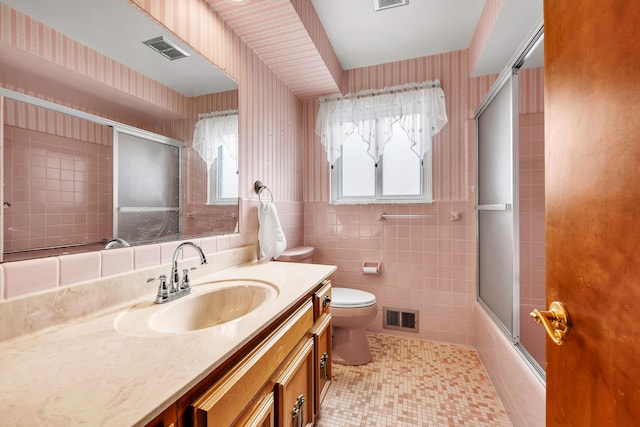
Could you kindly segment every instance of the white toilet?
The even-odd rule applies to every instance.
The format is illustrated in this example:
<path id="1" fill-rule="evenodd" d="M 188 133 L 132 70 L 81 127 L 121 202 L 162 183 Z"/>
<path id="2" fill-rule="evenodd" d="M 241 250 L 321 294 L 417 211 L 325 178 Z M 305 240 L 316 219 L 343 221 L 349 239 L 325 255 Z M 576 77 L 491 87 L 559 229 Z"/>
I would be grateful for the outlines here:
<path id="1" fill-rule="evenodd" d="M 330 312 L 332 317 L 333 329 L 332 349 L 334 362 L 347 365 L 361 365 L 370 362 L 372 358 L 366 334 L 366 327 L 375 317 L 377 313 L 376 297 L 372 293 L 348 288 L 334 287 L 332 290 Z M 277 261 L 312 263 L 314 247 L 296 247 L 283 252 Z"/>

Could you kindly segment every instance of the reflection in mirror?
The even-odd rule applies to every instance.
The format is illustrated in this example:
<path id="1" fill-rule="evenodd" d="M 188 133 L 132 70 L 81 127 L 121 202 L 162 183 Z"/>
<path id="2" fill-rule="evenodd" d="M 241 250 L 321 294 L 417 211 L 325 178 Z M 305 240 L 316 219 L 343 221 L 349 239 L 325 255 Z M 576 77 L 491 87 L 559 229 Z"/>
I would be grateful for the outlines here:
<path id="1" fill-rule="evenodd" d="M 207 205 L 221 205 L 237 203 L 238 193 L 238 111 L 233 109 L 228 111 L 200 114 L 194 133 L 193 148 L 207 165 L 208 177 Z"/>
<path id="2" fill-rule="evenodd" d="M 179 239 L 181 232 L 180 209 L 180 170 L 182 146 L 167 139 L 152 138 L 144 134 L 133 135 L 120 129 L 115 129 L 114 148 L 116 153 L 114 167 L 114 189 L 118 190 L 114 196 L 114 235 L 131 244 L 165 241 Z"/>
<path id="3" fill-rule="evenodd" d="M 12 26 L 26 25 L 38 34 L 41 47 L 30 50 L 17 40 L 0 39 L 0 88 L 5 96 L 3 101 L 4 203 L 3 261 L 102 249 L 113 239 L 123 238 L 114 223 L 114 183 L 118 174 L 113 171 L 113 129 L 121 125 L 164 136 L 181 144 L 182 158 L 179 167 L 180 191 L 175 238 L 184 238 L 238 232 L 237 181 L 237 120 L 238 98 L 237 84 L 189 46 L 178 40 L 178 45 L 190 54 L 187 58 L 169 62 L 141 42 L 157 36 L 176 37 L 126 0 L 87 0 L 83 1 L 59 0 L 52 9 L 38 0 L 2 0 L 0 12 Z M 217 146 L 218 154 L 212 163 L 200 156 L 193 147 L 195 129 L 200 114 L 235 110 L 236 129 L 226 133 L 235 135 L 236 145 L 225 144 Z M 92 58 L 114 75 L 106 75 L 89 61 L 81 74 L 47 56 L 49 52 L 64 51 L 70 44 L 78 58 Z M 47 99 L 65 108 L 46 108 L 21 102 L 23 96 L 12 98 L 8 92 L 29 94 L 32 99 Z M 131 89 L 142 84 L 146 90 L 156 91 L 133 97 Z M 115 84 L 123 77 L 137 83 L 128 87 Z M 138 162 L 136 167 L 143 173 L 150 171 L 141 165 L 153 162 Z M 231 188 L 223 185 L 236 175 Z M 91 22 L 91 32 L 82 24 Z M 94 118 L 85 121 L 87 113 Z"/>
<path id="4" fill-rule="evenodd" d="M 57 248 L 70 252 L 100 249 L 105 245 L 101 242 L 112 237 L 112 133 L 111 128 L 57 112 L 47 110 L 21 102 L 4 98 L 4 210 L 4 261 L 61 253 Z"/>

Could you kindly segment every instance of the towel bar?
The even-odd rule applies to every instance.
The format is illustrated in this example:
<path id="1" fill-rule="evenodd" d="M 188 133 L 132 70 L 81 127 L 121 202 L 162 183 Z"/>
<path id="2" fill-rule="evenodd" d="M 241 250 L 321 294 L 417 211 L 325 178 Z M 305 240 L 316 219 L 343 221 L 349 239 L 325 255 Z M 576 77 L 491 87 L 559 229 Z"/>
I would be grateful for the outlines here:
<path id="1" fill-rule="evenodd" d="M 273 195 L 270 189 L 260 181 L 258 179 L 254 184 L 254 190 L 255 192 L 258 196 L 260 201 L 262 201 L 261 196 L 261 194 L 263 190 L 267 190 L 269 193 L 272 203 L 274 200 Z"/>

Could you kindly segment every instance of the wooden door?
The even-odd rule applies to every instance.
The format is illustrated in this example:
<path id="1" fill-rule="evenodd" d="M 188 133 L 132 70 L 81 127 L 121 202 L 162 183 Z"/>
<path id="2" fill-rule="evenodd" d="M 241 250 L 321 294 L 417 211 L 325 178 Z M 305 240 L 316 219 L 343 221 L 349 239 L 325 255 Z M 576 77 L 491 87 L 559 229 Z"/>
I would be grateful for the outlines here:
<path id="1" fill-rule="evenodd" d="M 566 304 L 572 328 L 561 347 L 547 341 L 547 426 L 636 426 L 640 421 L 640 56 L 640 2 L 636 0 L 545 0 L 545 75 L 547 286 L 547 302 L 557 300 Z"/>

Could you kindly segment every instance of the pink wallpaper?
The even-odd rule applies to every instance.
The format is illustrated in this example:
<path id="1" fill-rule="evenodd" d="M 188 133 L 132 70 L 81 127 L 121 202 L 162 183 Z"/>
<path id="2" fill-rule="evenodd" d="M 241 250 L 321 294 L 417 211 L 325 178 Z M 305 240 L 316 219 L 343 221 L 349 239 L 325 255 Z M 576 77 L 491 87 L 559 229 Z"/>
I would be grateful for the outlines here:
<path id="1" fill-rule="evenodd" d="M 468 74 L 470 75 L 472 71 L 496 21 L 499 13 L 504 4 L 504 0 L 486 0 L 480 19 L 469 47 L 469 51 Z"/>
<path id="2" fill-rule="evenodd" d="M 112 133 L 111 128 L 74 117 L 25 103 L 7 99 L 4 114 L 4 124 L 10 126 L 31 130 L 74 139 L 78 139 L 100 145 L 111 146 L 112 142 Z"/>

